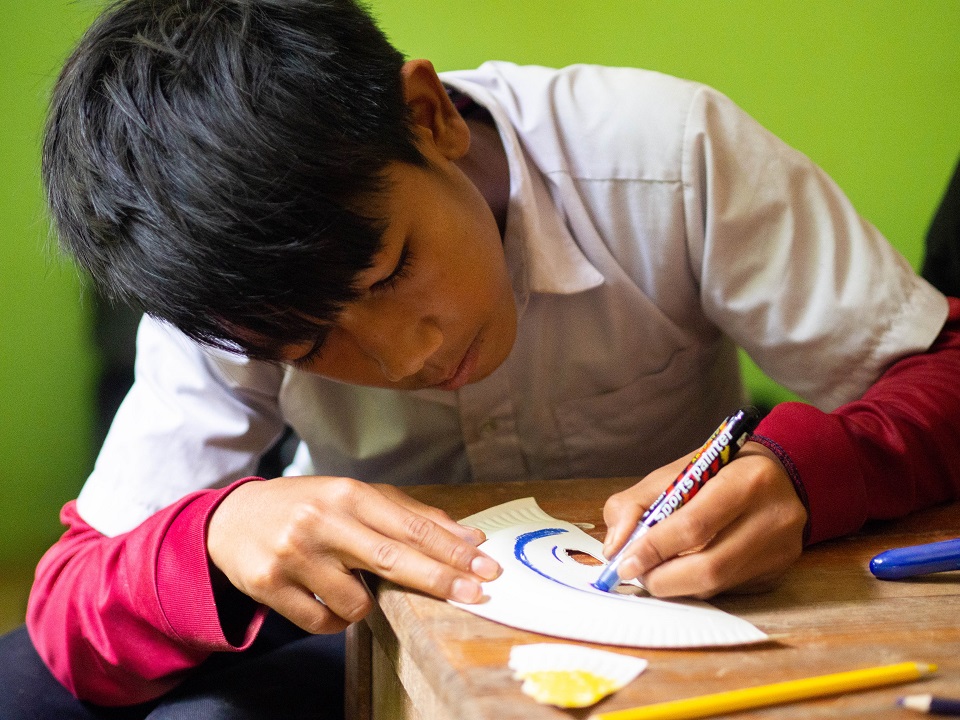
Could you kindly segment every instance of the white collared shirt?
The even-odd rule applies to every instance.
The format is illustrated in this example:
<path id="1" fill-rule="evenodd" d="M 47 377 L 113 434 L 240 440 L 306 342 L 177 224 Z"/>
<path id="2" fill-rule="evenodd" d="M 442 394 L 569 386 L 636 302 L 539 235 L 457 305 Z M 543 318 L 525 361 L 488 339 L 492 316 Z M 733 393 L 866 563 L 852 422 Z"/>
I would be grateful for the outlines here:
<path id="1" fill-rule="evenodd" d="M 644 70 L 579 66 L 558 70 L 488 62 L 476 70 L 443 74 L 442 79 L 486 107 L 495 120 L 508 156 L 511 183 L 504 247 L 520 311 L 517 341 L 507 361 L 487 379 L 452 392 L 433 390 L 406 392 L 350 386 L 297 371 L 201 348 L 167 326 L 146 318 L 139 329 L 135 385 L 120 410 L 77 506 L 84 519 L 104 534 L 116 536 L 192 490 L 221 486 L 255 471 L 259 457 L 289 424 L 303 440 L 295 470 L 403 485 L 544 478 L 641 475 L 695 448 L 744 398 L 735 346 L 742 346 L 771 377 L 821 408 L 829 409 L 860 396 L 892 361 L 930 346 L 946 318 L 947 304 L 849 203 L 839 188 L 801 153 L 791 150 L 715 90 Z"/>

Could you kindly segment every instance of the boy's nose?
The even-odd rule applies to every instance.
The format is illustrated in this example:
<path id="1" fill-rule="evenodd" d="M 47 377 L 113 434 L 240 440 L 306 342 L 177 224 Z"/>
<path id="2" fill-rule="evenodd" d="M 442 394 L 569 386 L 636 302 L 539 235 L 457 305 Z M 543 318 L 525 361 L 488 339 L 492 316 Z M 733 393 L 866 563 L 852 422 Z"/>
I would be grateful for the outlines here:
<path id="1" fill-rule="evenodd" d="M 421 371 L 428 360 L 442 345 L 443 335 L 437 324 L 429 318 L 397 316 L 372 311 L 365 313 L 356 313 L 353 318 L 341 317 L 340 326 L 350 332 L 362 352 L 378 364 L 385 378 L 391 382 L 398 382 Z"/>
<path id="2" fill-rule="evenodd" d="M 442 344 L 443 336 L 436 324 L 425 322 L 420 322 L 407 327 L 392 328 L 390 333 L 382 338 L 383 342 L 378 343 L 373 355 L 379 364 L 386 379 L 391 382 L 398 382 L 421 371 L 428 360 Z"/>

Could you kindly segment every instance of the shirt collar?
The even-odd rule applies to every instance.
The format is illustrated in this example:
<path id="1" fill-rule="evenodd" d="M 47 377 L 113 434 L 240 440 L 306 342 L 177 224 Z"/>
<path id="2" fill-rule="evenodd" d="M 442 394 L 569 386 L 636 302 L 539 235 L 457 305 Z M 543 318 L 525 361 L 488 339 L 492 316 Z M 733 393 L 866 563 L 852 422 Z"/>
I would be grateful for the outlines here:
<path id="1" fill-rule="evenodd" d="M 589 261 L 574 240 L 541 175 L 531 164 L 507 115 L 493 95 L 480 85 L 444 73 L 443 82 L 466 94 L 488 110 L 494 119 L 506 152 L 510 177 L 510 189 L 505 236 L 505 252 L 515 291 L 523 299 L 530 293 L 573 294 L 589 290 L 603 283 L 604 277 Z"/>

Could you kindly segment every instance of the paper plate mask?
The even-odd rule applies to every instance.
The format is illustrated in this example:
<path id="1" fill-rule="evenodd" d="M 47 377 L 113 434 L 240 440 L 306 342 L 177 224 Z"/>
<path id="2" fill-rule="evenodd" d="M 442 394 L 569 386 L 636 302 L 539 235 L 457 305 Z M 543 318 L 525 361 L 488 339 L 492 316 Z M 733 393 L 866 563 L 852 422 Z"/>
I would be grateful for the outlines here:
<path id="1" fill-rule="evenodd" d="M 482 529 L 488 538 L 480 547 L 501 565 L 503 572 L 496 580 L 484 583 L 485 599 L 477 604 L 451 603 L 471 613 L 516 628 L 562 638 L 612 645 L 654 648 L 662 647 L 677 648 L 737 645 L 766 641 L 768 637 L 753 625 L 703 602 L 694 600 L 668 601 L 651 598 L 636 581 L 619 586 L 616 592 L 606 593 L 591 586 L 600 575 L 600 565 L 587 565 L 574 558 L 583 552 L 603 563 L 602 544 L 573 524 L 548 516 L 531 497 L 494 507 L 461 520 L 462 524 Z"/>

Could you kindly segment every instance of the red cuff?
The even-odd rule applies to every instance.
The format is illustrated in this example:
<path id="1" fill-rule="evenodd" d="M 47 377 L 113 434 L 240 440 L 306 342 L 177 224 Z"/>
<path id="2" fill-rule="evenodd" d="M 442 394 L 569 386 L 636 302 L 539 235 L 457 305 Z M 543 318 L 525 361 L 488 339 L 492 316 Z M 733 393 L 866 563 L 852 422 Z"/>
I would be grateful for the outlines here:
<path id="1" fill-rule="evenodd" d="M 809 511 L 808 544 L 858 531 L 867 520 L 899 517 L 932 505 L 960 498 L 960 463 L 956 463 L 960 434 L 960 300 L 951 298 L 948 320 L 940 334 L 928 351 L 912 355 L 893 364 L 859 400 L 853 401 L 828 414 L 802 403 L 779 404 L 760 424 L 754 437 L 778 455 Z"/>
<path id="2" fill-rule="evenodd" d="M 866 502 L 863 479 L 859 477 L 857 453 L 841 423 L 834 417 L 803 403 L 791 402 L 777 405 L 758 426 L 754 439 L 768 447 L 781 459 L 809 513 L 805 544 L 811 544 L 830 538 L 848 534 L 859 529 L 866 519 Z M 845 468 L 839 473 L 837 468 Z"/>
<path id="3" fill-rule="evenodd" d="M 247 478 L 231 485 L 222 492 L 204 493 L 185 506 L 170 524 L 162 538 L 157 557 L 157 592 L 160 608 L 172 631 L 186 643 L 211 651 L 239 651 L 247 649 L 256 637 L 268 611 L 263 605 L 257 610 L 245 631 L 240 645 L 231 644 L 223 632 L 217 610 L 206 546 L 206 535 L 210 517 L 229 492 L 240 485 L 259 478 Z"/>

